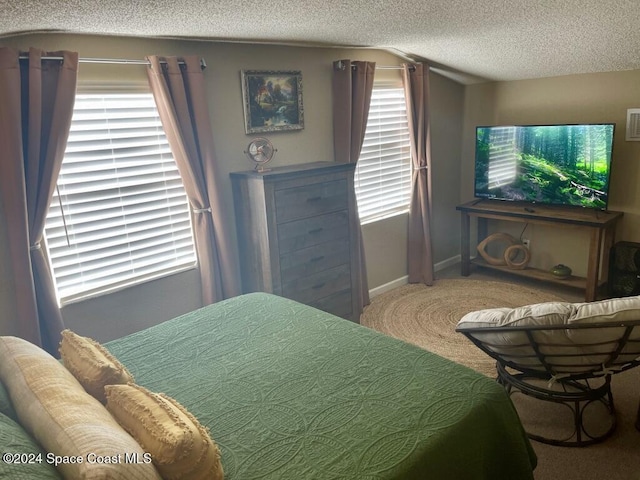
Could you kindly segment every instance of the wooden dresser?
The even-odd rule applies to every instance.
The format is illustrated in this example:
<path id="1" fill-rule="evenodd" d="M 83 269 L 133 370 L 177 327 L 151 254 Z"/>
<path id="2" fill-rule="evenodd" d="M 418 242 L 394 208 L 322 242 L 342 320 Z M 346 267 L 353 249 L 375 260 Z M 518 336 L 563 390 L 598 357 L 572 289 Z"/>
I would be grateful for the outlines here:
<path id="1" fill-rule="evenodd" d="M 326 162 L 317 162 L 286 167 L 280 167 L 261 173 L 253 171 L 231 173 L 240 258 L 243 292 L 263 291 L 286 297 L 354 321 L 359 321 L 356 293 L 360 287 L 357 258 L 357 214 L 353 192 L 353 176 L 355 165 Z"/>

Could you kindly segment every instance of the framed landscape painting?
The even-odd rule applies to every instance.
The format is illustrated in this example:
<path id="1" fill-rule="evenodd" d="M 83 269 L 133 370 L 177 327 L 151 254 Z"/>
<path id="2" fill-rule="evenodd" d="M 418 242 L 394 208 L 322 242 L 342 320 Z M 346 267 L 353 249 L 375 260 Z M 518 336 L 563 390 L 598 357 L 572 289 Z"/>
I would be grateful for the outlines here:
<path id="1" fill-rule="evenodd" d="M 246 134 L 280 131 L 300 130 L 304 128 L 304 112 L 302 98 L 302 76 L 300 71 L 271 71 L 241 70 L 245 125 Z"/>

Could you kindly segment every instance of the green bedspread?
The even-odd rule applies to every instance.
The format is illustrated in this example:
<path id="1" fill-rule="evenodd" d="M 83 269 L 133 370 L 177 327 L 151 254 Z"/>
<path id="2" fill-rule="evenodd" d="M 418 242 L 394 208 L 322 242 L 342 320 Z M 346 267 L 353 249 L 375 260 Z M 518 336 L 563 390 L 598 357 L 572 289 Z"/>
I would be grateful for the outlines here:
<path id="1" fill-rule="evenodd" d="M 267 294 L 255 293 L 220 302 L 132 335 L 107 343 L 107 348 L 130 369 L 139 385 L 170 395 L 187 407 L 210 431 L 212 438 L 220 445 L 226 480 L 283 479 L 477 479 L 506 480 L 531 479 L 536 459 L 509 399 L 499 384 L 471 370 L 413 346 L 296 302 Z"/>

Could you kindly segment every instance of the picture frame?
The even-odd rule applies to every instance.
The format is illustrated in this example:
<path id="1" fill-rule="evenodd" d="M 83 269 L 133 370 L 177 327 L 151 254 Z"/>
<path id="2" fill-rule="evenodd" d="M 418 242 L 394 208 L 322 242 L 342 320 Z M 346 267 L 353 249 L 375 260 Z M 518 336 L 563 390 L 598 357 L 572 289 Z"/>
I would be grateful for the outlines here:
<path id="1" fill-rule="evenodd" d="M 245 129 L 246 134 L 269 132 L 300 130 L 304 128 L 304 113 L 302 91 L 302 75 L 300 71 L 241 70 L 241 77 L 244 109 Z"/>

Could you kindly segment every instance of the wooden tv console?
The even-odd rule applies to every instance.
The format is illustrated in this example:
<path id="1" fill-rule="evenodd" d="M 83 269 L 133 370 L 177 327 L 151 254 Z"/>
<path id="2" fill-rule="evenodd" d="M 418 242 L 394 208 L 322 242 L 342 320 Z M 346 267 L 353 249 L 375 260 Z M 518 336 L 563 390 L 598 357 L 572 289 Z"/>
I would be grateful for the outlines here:
<path id="1" fill-rule="evenodd" d="M 481 199 L 469 202 L 456 207 L 461 213 L 461 275 L 466 276 L 470 275 L 471 265 L 498 270 L 529 278 L 560 284 L 585 290 L 585 301 L 595 301 L 598 287 L 606 281 L 609 259 L 609 251 L 614 242 L 616 225 L 624 212 L 594 210 L 585 208 L 542 205 L 516 202 L 507 202 Z M 487 237 L 487 221 L 491 219 L 524 223 L 539 224 L 561 227 L 565 226 L 582 227 L 590 231 L 590 243 L 586 278 L 574 276 L 564 279 L 558 279 L 546 271 L 533 268 L 517 270 L 504 266 L 494 266 L 487 263 L 479 256 L 471 260 L 470 251 L 470 217 L 478 218 L 478 243 Z M 600 281 L 600 271 L 606 276 Z"/>

